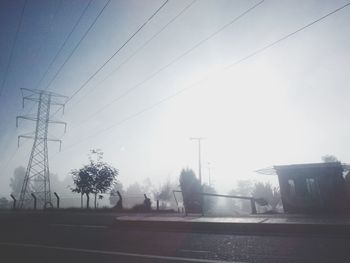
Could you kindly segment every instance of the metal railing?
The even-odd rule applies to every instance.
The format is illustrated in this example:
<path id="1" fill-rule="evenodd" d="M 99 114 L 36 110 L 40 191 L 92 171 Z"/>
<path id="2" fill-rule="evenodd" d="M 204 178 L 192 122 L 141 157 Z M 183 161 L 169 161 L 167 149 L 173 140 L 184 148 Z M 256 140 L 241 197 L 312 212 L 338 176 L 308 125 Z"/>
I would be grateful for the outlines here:
<path id="1" fill-rule="evenodd" d="M 245 196 L 229 195 L 218 194 L 201 192 L 196 194 L 203 196 L 220 197 L 228 198 L 233 199 L 248 200 L 250 201 L 251 209 L 251 214 L 257 214 L 256 202 L 257 203 L 260 205 L 267 205 L 267 203 L 265 199 L 261 198 L 257 198 Z M 182 191 L 180 190 L 173 190 L 173 195 L 177 205 L 178 209 L 178 212 L 180 209 L 179 204 L 177 199 L 175 193 L 182 193 Z M 186 207 L 185 210 L 185 211 L 187 215 Z"/>

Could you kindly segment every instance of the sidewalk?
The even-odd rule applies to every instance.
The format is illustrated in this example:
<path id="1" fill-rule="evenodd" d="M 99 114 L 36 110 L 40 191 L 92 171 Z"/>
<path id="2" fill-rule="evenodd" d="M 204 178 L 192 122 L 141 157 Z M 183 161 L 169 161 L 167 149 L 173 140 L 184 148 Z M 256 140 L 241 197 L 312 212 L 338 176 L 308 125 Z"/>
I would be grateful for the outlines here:
<path id="1" fill-rule="evenodd" d="M 120 215 L 115 218 L 115 227 L 128 227 L 144 229 L 152 229 L 152 231 L 181 231 L 202 232 L 226 234 L 232 233 L 241 234 L 285 235 L 326 235 L 345 236 L 350 237 L 350 217 L 324 217 L 293 215 L 263 215 L 235 217 L 215 217 L 189 216 L 160 215 L 148 214 L 141 214 L 137 215 Z"/>
<path id="2" fill-rule="evenodd" d="M 217 217 L 197 215 L 190 215 L 186 216 L 182 214 L 167 214 L 147 213 L 142 214 L 122 214 L 116 217 L 116 221 L 154 221 L 177 222 L 193 222 L 228 223 L 255 223 L 274 224 L 333 224 L 350 225 L 350 215 L 342 216 L 307 215 L 287 214 L 267 214 L 239 216 L 229 217 Z"/>

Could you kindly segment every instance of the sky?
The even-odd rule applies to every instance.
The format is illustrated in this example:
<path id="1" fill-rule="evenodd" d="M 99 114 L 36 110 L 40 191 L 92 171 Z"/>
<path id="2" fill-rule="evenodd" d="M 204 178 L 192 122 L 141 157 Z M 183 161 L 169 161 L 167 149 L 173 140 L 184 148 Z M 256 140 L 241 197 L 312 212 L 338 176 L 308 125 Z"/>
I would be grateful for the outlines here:
<path id="1" fill-rule="evenodd" d="M 190 168 L 198 172 L 197 144 L 189 137 L 204 137 L 202 144 L 202 181 L 207 182 L 210 168 L 212 180 L 218 192 L 225 193 L 234 187 L 237 180 L 265 180 L 274 182 L 276 177 L 257 174 L 255 170 L 282 164 L 319 162 L 324 154 L 333 154 L 343 162 L 350 162 L 350 152 L 347 143 L 350 139 L 350 124 L 347 120 L 350 110 L 348 105 L 350 76 L 350 6 L 336 13 L 264 51 L 229 67 L 228 66 L 347 3 L 343 0 L 266 0 L 215 35 L 212 34 L 260 1 L 236 0 L 178 0 L 169 0 L 164 6 L 67 104 L 63 115 L 51 108 L 52 118 L 67 122 L 68 128 L 64 135 L 62 126 L 50 125 L 50 137 L 63 139 L 62 151 L 56 143 L 49 143 L 49 157 L 50 171 L 63 179 L 73 169 L 79 168 L 85 163 L 90 149 L 97 148 L 103 150 L 105 160 L 120 170 L 119 180 L 125 185 L 148 178 L 155 184 L 177 179 L 182 168 Z M 25 0 L 0 0 L 0 81 L 5 80 L 0 98 L 0 195 L 10 194 L 9 182 L 15 168 L 27 165 L 32 142 L 23 140 L 17 148 L 17 136 L 35 130 L 35 123 L 21 120 L 18 129 L 15 121 L 17 115 L 35 114 L 36 105 L 28 102 L 23 109 L 20 88 L 45 89 L 70 97 L 113 55 L 164 2 L 164 0 L 124 1 L 111 0 L 84 39 L 77 45 L 107 1 L 101 0 L 91 2 L 81 20 L 58 55 L 58 50 L 88 4 L 87 0 L 27 0 L 16 39 L 16 34 Z"/>

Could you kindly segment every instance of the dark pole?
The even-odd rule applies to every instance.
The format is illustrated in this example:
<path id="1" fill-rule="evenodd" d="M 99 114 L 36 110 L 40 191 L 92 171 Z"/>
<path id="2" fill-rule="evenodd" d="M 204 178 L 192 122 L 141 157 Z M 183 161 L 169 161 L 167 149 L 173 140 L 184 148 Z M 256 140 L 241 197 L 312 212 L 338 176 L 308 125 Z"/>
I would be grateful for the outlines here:
<path id="1" fill-rule="evenodd" d="M 252 197 L 250 201 L 251 203 L 251 208 L 252 214 L 257 214 L 256 204 L 255 203 L 255 199 L 253 198 Z"/>
<path id="2" fill-rule="evenodd" d="M 173 190 L 173 194 L 178 210 L 179 213 L 180 211 L 180 210 L 179 206 L 178 201 L 175 194 L 175 190 Z"/>
<path id="3" fill-rule="evenodd" d="M 32 192 L 31 195 L 33 197 L 34 201 L 34 210 L 36 210 L 37 206 L 37 198 L 36 197 Z"/>
<path id="4" fill-rule="evenodd" d="M 208 181 L 210 187 L 211 185 L 211 171 L 210 162 L 208 162 Z"/>
<path id="5" fill-rule="evenodd" d="M 198 154 L 199 170 L 199 177 L 200 185 L 202 185 L 202 181 L 201 168 L 201 139 L 198 139 Z"/>
<path id="6" fill-rule="evenodd" d="M 117 196 L 118 194 L 119 199 L 116 205 L 116 208 L 122 210 L 123 208 L 123 199 L 121 194 L 118 190 L 117 192 Z"/>
<path id="7" fill-rule="evenodd" d="M 54 194 L 56 196 L 57 202 L 57 209 L 59 209 L 60 203 L 60 199 L 57 193 L 55 191 Z"/>
<path id="8" fill-rule="evenodd" d="M 13 209 L 16 209 L 16 201 L 17 201 L 13 194 L 10 195 L 13 200 Z"/>

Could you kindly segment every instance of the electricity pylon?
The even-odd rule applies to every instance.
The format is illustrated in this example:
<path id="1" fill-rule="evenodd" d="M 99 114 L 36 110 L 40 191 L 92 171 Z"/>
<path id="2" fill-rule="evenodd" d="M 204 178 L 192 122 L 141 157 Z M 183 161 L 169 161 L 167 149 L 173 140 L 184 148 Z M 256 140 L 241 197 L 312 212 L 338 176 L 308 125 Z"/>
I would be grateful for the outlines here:
<path id="1" fill-rule="evenodd" d="M 25 89 L 21 89 L 22 95 L 22 104 L 23 108 L 26 100 L 38 103 L 36 115 L 17 116 L 16 121 L 16 125 L 18 128 L 18 120 L 23 119 L 37 122 L 34 133 L 22 135 L 18 136 L 18 145 L 19 147 L 20 138 L 29 138 L 34 140 L 21 191 L 19 201 L 19 208 L 28 208 L 33 207 L 33 194 L 36 198 L 36 204 L 38 208 L 45 208 L 52 205 L 51 200 L 50 181 L 48 152 L 48 147 L 47 142 L 52 141 L 59 142 L 61 147 L 61 140 L 52 138 L 48 138 L 48 133 L 49 123 L 63 124 L 66 131 L 66 123 L 61 121 L 57 121 L 50 119 L 50 110 L 51 106 L 60 106 L 64 110 L 64 104 L 68 97 L 55 93 L 42 90 L 30 89 Z"/>

